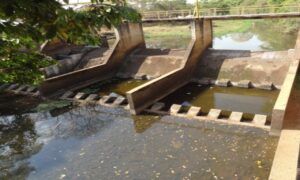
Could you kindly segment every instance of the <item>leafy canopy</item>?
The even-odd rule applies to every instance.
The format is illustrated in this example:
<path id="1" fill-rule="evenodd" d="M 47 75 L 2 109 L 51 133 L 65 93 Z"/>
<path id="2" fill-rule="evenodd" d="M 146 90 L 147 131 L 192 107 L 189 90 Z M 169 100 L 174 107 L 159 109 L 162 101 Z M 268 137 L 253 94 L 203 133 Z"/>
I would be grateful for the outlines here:
<path id="1" fill-rule="evenodd" d="M 101 44 L 98 32 L 102 26 L 111 27 L 116 26 L 124 20 L 136 22 L 140 20 L 140 15 L 134 9 L 127 7 L 124 1 L 118 0 L 105 1 L 99 0 L 90 0 L 93 4 L 82 8 L 78 11 L 71 8 L 67 8 L 55 0 L 0 0 L 0 83 L 13 82 L 38 84 L 43 78 L 40 69 L 55 63 L 52 59 L 40 53 L 40 45 L 47 40 L 59 39 L 65 42 L 77 44 Z M 66 4 L 69 2 L 64 0 Z"/>

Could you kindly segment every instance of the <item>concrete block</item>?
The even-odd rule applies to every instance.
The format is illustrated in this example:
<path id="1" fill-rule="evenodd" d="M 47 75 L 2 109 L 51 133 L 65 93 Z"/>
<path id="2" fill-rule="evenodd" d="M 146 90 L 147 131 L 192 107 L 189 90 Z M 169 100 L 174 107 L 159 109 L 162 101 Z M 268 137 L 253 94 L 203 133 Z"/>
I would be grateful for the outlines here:
<path id="1" fill-rule="evenodd" d="M 150 109 L 153 111 L 158 111 L 165 107 L 165 104 L 161 102 L 157 102 L 153 104 Z"/>
<path id="2" fill-rule="evenodd" d="M 16 92 L 23 91 L 28 88 L 28 85 L 22 85 L 18 87 L 15 91 Z"/>
<path id="3" fill-rule="evenodd" d="M 88 97 L 84 100 L 89 101 L 93 101 L 98 100 L 99 96 L 100 95 L 95 94 L 92 94 L 88 95 Z"/>
<path id="4" fill-rule="evenodd" d="M 35 97 L 36 97 L 40 96 L 40 92 L 38 91 L 36 91 L 36 92 L 31 95 Z"/>
<path id="5" fill-rule="evenodd" d="M 219 115 L 220 117 L 221 111 L 220 109 L 211 109 L 208 114 L 208 116 L 209 118 L 218 119 Z"/>
<path id="6" fill-rule="evenodd" d="M 125 97 L 121 96 L 117 97 L 113 103 L 113 105 L 119 106 L 124 104 L 127 103 L 127 99 Z"/>
<path id="7" fill-rule="evenodd" d="M 116 93 L 113 92 L 111 93 L 107 96 L 114 98 L 116 98 L 120 96 L 121 95 L 119 95 Z"/>
<path id="8" fill-rule="evenodd" d="M 173 104 L 170 108 L 170 114 L 173 115 L 177 115 L 180 110 L 181 110 L 182 106 L 177 104 Z"/>
<path id="9" fill-rule="evenodd" d="M 74 98 L 74 99 L 81 100 L 87 95 L 84 93 L 80 93 L 82 92 L 78 93 L 77 93 Z"/>
<path id="10" fill-rule="evenodd" d="M 256 114 L 253 119 L 253 122 L 252 123 L 259 126 L 264 126 L 266 122 L 267 118 L 267 116 L 266 115 L 262 115 Z"/>
<path id="11" fill-rule="evenodd" d="M 199 115 L 199 114 L 201 111 L 201 107 L 199 107 L 191 106 L 187 113 L 187 116 L 191 117 L 195 117 L 195 116 Z"/>
<path id="12" fill-rule="evenodd" d="M 217 80 L 216 83 L 217 86 L 225 87 L 229 87 L 230 85 L 230 80 L 228 79 L 219 79 L 221 80 Z"/>
<path id="13" fill-rule="evenodd" d="M 99 100 L 101 104 L 110 104 L 114 102 L 117 98 L 112 96 L 104 96 Z"/>
<path id="14" fill-rule="evenodd" d="M 75 95 L 74 92 L 70 91 L 68 91 L 64 93 L 61 97 L 61 99 L 65 99 L 73 97 Z"/>
<path id="15" fill-rule="evenodd" d="M 273 87 L 273 83 L 260 83 L 262 84 L 257 84 L 257 87 L 256 88 L 260 89 L 269 90 L 273 90 L 274 88 Z"/>
<path id="16" fill-rule="evenodd" d="M 29 89 L 25 90 L 29 93 L 33 93 L 37 91 L 39 89 L 36 87 L 32 86 L 30 87 L 27 88 Z"/>
<path id="17" fill-rule="evenodd" d="M 238 122 L 240 122 L 242 118 L 243 114 L 242 112 L 232 112 L 229 118 L 229 121 Z"/>
<path id="18" fill-rule="evenodd" d="M 244 88 L 250 88 L 251 86 L 251 81 L 249 80 L 241 80 L 243 81 L 239 81 L 237 85 L 237 87 Z"/>
<path id="19" fill-rule="evenodd" d="M 18 88 L 19 86 L 19 84 L 12 84 L 6 89 L 9 90 L 14 90 Z"/>

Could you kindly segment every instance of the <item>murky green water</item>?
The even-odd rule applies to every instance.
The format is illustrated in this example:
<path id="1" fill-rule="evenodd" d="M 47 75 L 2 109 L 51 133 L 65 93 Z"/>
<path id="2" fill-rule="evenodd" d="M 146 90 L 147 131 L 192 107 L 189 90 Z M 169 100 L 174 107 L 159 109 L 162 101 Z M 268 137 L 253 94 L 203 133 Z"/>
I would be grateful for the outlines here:
<path id="1" fill-rule="evenodd" d="M 48 112 L 38 113 L 29 113 L 0 117 L 0 179 L 254 179 L 258 177 L 267 180 L 278 139 L 269 137 L 267 132 L 259 129 L 215 124 L 196 121 L 188 121 L 180 118 L 145 115 L 132 117 L 126 110 L 109 108 L 98 106 L 86 106 L 82 107 L 76 107 L 53 114 Z"/>
<path id="2" fill-rule="evenodd" d="M 83 89 L 79 90 L 80 92 L 91 93 L 96 93 L 100 95 L 101 96 L 107 95 L 111 93 L 116 93 L 120 95 L 125 96 L 127 91 L 128 91 L 147 82 L 147 80 L 128 79 L 112 78 L 114 79 L 107 80 L 103 82 L 98 83 Z"/>
<path id="3" fill-rule="evenodd" d="M 207 86 L 202 86 L 196 83 L 189 83 L 189 84 L 179 89 L 172 94 L 168 96 L 161 101 L 166 103 L 166 109 L 170 107 L 173 104 L 189 104 L 194 106 L 201 107 L 201 109 L 204 113 L 208 113 L 211 108 L 215 108 L 227 111 L 233 111 L 244 112 L 254 114 L 263 114 L 270 115 L 277 98 L 279 91 L 275 90 L 272 91 L 255 89 L 248 89 L 232 87 L 225 88 L 227 87 Z"/>

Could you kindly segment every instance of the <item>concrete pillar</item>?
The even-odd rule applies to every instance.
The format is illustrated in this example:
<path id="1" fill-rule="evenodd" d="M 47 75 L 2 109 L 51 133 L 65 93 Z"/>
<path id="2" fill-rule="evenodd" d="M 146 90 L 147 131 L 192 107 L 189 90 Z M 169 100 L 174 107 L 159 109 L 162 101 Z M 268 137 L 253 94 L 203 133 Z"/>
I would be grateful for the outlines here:
<path id="1" fill-rule="evenodd" d="M 116 40 L 111 50 L 106 57 L 104 63 L 98 66 L 82 69 L 50 78 L 45 80 L 41 85 L 39 89 L 43 96 L 50 96 L 63 93 L 68 90 L 75 90 L 92 84 L 113 77 L 123 62 L 126 56 L 131 53 L 134 49 L 139 48 L 145 48 L 145 43 L 144 36 L 141 23 L 131 23 L 125 22 L 115 29 L 116 36 Z"/>
<path id="2" fill-rule="evenodd" d="M 163 98 L 176 90 L 190 81 L 198 61 L 203 53 L 208 48 L 212 45 L 212 31 L 211 20 L 198 19 L 191 22 L 192 39 L 191 40 L 184 56 L 184 62 L 181 67 L 162 76 L 127 92 L 127 96 L 130 108 L 131 114 L 138 114 L 146 108 L 155 102 Z"/>

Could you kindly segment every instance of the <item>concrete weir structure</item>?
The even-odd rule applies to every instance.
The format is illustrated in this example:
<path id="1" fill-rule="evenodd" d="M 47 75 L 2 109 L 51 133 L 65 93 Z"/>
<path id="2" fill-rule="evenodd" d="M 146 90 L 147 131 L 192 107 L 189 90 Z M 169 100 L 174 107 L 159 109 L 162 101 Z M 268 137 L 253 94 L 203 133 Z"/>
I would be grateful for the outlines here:
<path id="1" fill-rule="evenodd" d="M 190 81 L 198 61 L 201 56 L 208 48 L 212 46 L 212 21 L 203 19 L 196 19 L 191 22 L 191 28 L 192 38 L 185 53 L 183 62 L 179 68 L 172 71 L 143 85 L 131 90 L 132 91 L 127 92 L 127 96 L 130 108 L 131 114 L 138 114 L 155 102 L 161 99 Z"/>
<path id="2" fill-rule="evenodd" d="M 131 23 L 125 22 L 115 29 L 116 39 L 115 43 L 111 49 L 104 58 L 103 62 L 99 65 L 92 66 L 87 68 L 83 68 L 73 71 L 61 74 L 48 78 L 43 82 L 39 88 L 41 95 L 46 96 L 51 96 L 55 95 L 60 94 L 68 90 L 75 90 L 92 84 L 113 77 L 117 73 L 118 69 L 121 65 L 127 54 L 130 54 L 134 49 L 139 48 L 144 48 L 145 44 L 142 26 L 140 23 Z"/>

